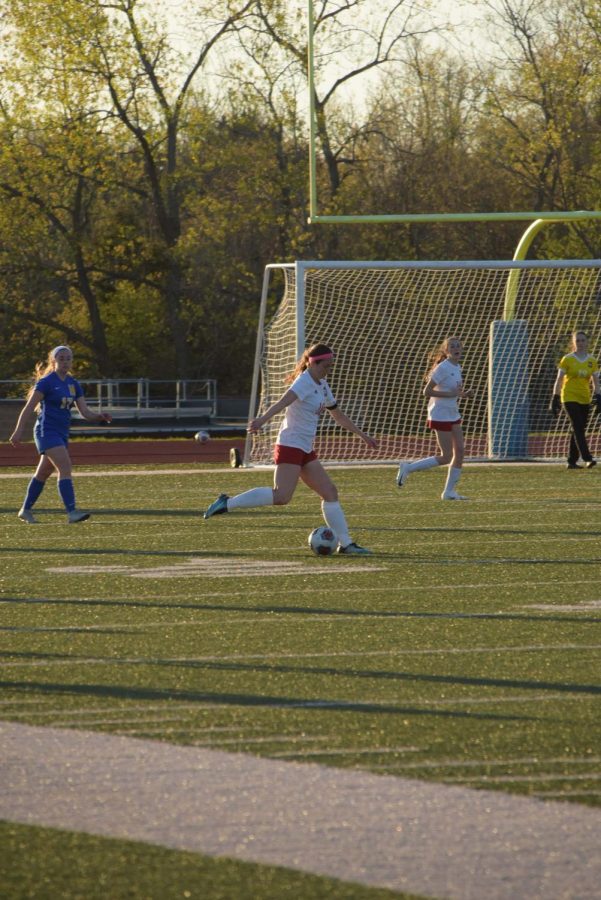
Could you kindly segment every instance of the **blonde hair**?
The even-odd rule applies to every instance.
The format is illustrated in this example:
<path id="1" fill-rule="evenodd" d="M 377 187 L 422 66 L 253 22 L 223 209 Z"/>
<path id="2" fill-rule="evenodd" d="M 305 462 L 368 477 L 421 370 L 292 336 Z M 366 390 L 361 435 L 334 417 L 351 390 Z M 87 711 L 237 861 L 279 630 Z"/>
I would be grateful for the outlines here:
<path id="1" fill-rule="evenodd" d="M 431 351 L 428 357 L 428 366 L 425 374 L 424 375 L 424 381 L 428 382 L 435 368 L 443 361 L 447 358 L 449 343 L 453 340 L 458 340 L 460 339 L 453 335 L 446 338 L 435 348 Z"/>
<path id="2" fill-rule="evenodd" d="M 286 378 L 286 383 L 291 383 L 310 366 L 310 357 L 319 356 L 323 356 L 334 353 L 330 347 L 322 343 L 317 343 L 305 349 L 302 355 L 299 359 L 293 372 L 289 373 Z"/>
<path id="3" fill-rule="evenodd" d="M 41 379 L 55 370 L 55 364 L 58 352 L 61 350 L 66 350 L 72 353 L 72 352 L 68 346 L 64 345 L 51 349 L 48 354 L 45 362 L 37 362 L 34 369 L 33 378 L 33 383 L 27 395 L 28 399 L 32 395 L 35 389 L 35 384 Z"/>

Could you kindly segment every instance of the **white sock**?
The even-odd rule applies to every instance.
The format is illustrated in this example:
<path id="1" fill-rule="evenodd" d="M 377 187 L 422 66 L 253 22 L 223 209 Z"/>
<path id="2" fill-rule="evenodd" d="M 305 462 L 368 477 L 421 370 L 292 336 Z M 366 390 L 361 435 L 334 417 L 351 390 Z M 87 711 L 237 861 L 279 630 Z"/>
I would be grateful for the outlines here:
<path id="1" fill-rule="evenodd" d="M 444 489 L 445 493 L 452 492 L 460 477 L 463 469 L 449 466 L 448 471 L 445 487 Z"/>
<path id="2" fill-rule="evenodd" d="M 345 547 L 352 542 L 349 534 L 345 516 L 339 501 L 322 501 L 322 513 L 326 523 L 336 536 L 341 546 Z"/>
<path id="3" fill-rule="evenodd" d="M 439 465 L 438 459 L 435 457 L 428 457 L 409 463 L 407 471 L 410 472 L 415 472 L 415 471 L 428 469 Z"/>
<path id="4" fill-rule="evenodd" d="M 259 507 L 273 505 L 273 488 L 260 487 L 252 489 L 228 499 L 227 504 L 228 511 L 236 509 Z"/>

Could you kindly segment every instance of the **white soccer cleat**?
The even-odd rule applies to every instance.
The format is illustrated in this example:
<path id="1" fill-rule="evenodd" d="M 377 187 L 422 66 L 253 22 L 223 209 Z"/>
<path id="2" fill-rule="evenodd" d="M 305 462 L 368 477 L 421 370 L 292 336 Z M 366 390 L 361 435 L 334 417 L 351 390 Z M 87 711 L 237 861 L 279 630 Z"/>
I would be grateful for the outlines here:
<path id="1" fill-rule="evenodd" d="M 73 524 L 87 520 L 90 516 L 91 513 L 76 509 L 69 512 L 67 517 L 68 521 L 68 524 Z"/>
<path id="2" fill-rule="evenodd" d="M 470 499 L 463 495 L 458 494 L 454 491 L 446 491 L 442 493 L 441 498 L 443 500 L 455 500 L 466 501 Z"/>
<path id="3" fill-rule="evenodd" d="M 38 520 L 34 516 L 30 509 L 21 508 L 18 514 L 18 518 L 24 522 L 28 524 L 38 524 Z"/>
<path id="4" fill-rule="evenodd" d="M 409 463 L 405 462 L 400 462 L 396 480 L 398 488 L 403 487 L 407 480 L 409 473 Z"/>

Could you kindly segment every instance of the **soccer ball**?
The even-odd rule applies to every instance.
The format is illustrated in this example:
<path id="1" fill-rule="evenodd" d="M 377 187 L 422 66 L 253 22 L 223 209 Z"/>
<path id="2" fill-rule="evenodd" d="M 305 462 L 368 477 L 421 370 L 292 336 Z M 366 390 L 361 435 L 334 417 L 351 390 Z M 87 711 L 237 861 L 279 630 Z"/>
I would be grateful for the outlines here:
<path id="1" fill-rule="evenodd" d="M 201 430 L 196 433 L 194 437 L 196 441 L 203 444 L 209 441 L 210 437 L 208 432 Z"/>
<path id="2" fill-rule="evenodd" d="M 328 526 L 320 526 L 312 531 L 308 538 L 308 542 L 309 546 L 314 553 L 319 556 L 326 556 L 334 553 L 338 543 L 337 538 L 333 531 Z"/>

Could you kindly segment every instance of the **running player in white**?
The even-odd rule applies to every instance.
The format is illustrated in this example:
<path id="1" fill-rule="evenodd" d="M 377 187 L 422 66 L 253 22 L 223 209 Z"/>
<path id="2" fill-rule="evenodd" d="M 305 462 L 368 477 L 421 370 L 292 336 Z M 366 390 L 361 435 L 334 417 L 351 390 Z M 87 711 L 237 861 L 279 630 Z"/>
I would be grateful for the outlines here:
<path id="1" fill-rule="evenodd" d="M 461 475 L 464 456 L 464 440 L 458 402 L 459 398 L 470 398 L 473 392 L 464 389 L 462 371 L 460 364 L 464 349 L 458 337 L 448 337 L 432 353 L 429 367 L 425 379 L 424 395 L 428 398 L 427 426 L 436 432 L 440 454 L 411 462 L 401 462 L 397 474 L 397 486 L 403 487 L 409 475 L 413 472 L 448 464 L 447 478 L 441 500 L 463 500 L 468 499 L 457 493 L 455 487 Z"/>
<path id="2" fill-rule="evenodd" d="M 319 343 L 305 350 L 290 378 L 290 388 L 265 413 L 249 422 L 248 431 L 256 434 L 271 418 L 286 410 L 274 449 L 274 488 L 254 488 L 233 497 L 222 494 L 204 512 L 204 519 L 238 509 L 289 504 L 300 479 L 321 497 L 323 518 L 338 540 L 338 554 L 363 555 L 371 552 L 352 541 L 344 513 L 338 499 L 337 489 L 318 459 L 313 447 L 320 416 L 326 409 L 338 425 L 359 436 L 368 447 L 376 448 L 376 440 L 362 431 L 338 407 L 325 377 L 334 363 L 334 353 L 327 345 Z"/>

